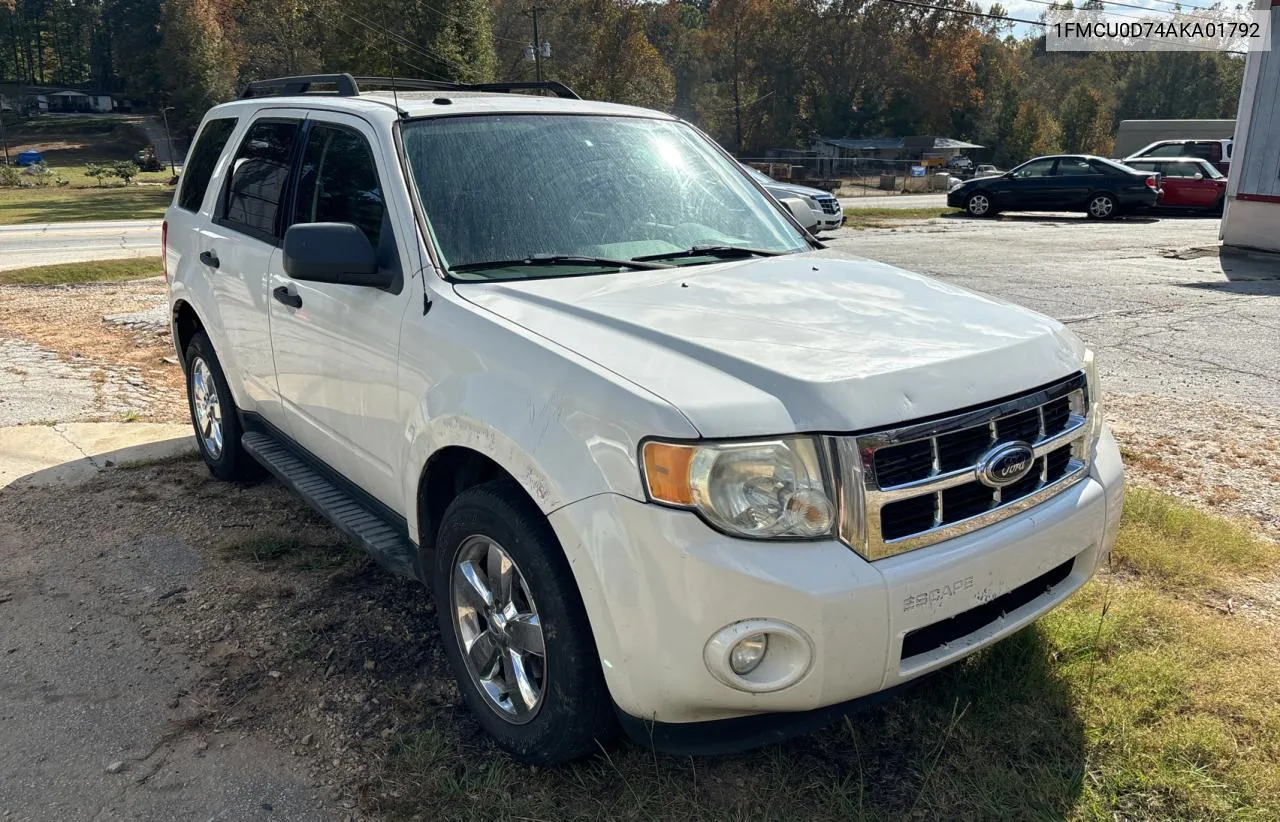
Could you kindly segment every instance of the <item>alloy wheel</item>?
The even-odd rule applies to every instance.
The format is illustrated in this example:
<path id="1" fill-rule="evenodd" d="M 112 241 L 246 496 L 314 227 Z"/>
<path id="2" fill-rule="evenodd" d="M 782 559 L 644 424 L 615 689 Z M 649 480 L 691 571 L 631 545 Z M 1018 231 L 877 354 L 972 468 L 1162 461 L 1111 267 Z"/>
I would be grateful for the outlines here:
<path id="1" fill-rule="evenodd" d="M 209 456 L 215 460 L 219 458 L 223 449 L 223 436 L 222 413 L 216 386 L 210 368 L 202 357 L 197 357 L 192 361 L 191 379 L 192 405 L 196 420 L 196 425 L 202 444 Z"/>
<path id="2" fill-rule="evenodd" d="M 1104 196 L 1098 196 L 1093 199 L 1089 206 L 1089 213 L 1093 216 L 1099 218 L 1105 218 L 1111 215 L 1114 209 L 1114 204 L 1110 197 Z"/>
<path id="3" fill-rule="evenodd" d="M 969 199 L 968 206 L 969 213 L 974 216 L 983 216 L 990 210 L 990 201 L 985 195 L 979 194 L 975 194 Z"/>
<path id="4" fill-rule="evenodd" d="M 503 719 L 514 724 L 523 724 L 533 719 L 542 703 L 546 684 L 546 654 L 542 625 L 524 576 L 511 557 L 497 542 L 482 534 L 466 538 L 456 554 L 450 589 L 454 628 L 468 673 L 489 707 Z"/>

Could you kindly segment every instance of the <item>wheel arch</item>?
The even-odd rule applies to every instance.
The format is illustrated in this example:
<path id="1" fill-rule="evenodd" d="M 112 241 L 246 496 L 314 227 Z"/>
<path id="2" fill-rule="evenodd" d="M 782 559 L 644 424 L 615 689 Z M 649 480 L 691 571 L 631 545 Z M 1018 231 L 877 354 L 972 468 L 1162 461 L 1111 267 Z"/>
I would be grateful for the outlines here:
<path id="1" fill-rule="evenodd" d="M 474 448 L 464 445 L 448 445 L 433 452 L 419 474 L 416 498 L 417 526 L 420 547 L 425 550 L 433 549 L 443 516 L 450 503 L 467 489 L 498 479 L 509 479 L 537 506 L 537 502 L 511 473 L 493 458 Z"/>
<path id="2" fill-rule="evenodd" d="M 185 362 L 186 350 L 195 334 L 205 328 L 204 324 L 195 308 L 186 299 L 177 299 L 172 306 L 171 327 L 174 345 L 177 352 L 180 367 L 185 370 Z"/>

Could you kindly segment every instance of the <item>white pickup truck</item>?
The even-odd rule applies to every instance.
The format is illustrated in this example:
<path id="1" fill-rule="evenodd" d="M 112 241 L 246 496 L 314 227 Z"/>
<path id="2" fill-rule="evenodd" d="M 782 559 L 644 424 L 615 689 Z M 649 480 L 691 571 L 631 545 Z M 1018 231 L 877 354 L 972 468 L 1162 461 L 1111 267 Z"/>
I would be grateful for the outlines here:
<path id="1" fill-rule="evenodd" d="M 833 256 L 718 146 L 691 125 L 659 112 L 578 99 L 559 84 L 540 84 L 557 97 L 517 93 L 519 84 L 472 86 L 399 80 L 393 93 L 362 91 L 348 74 L 261 81 L 206 114 L 163 228 L 172 322 L 203 458 L 217 478 L 243 480 L 263 466 L 329 517 L 390 570 L 422 580 L 432 591 L 442 639 L 464 700 L 500 746 L 525 762 L 556 763 L 584 754 L 620 727 L 645 744 L 684 754 L 746 747 L 819 726 L 876 695 L 954 662 L 1024 627 L 1085 584 L 1111 549 L 1121 512 L 1123 477 L 1117 446 L 1102 420 L 1093 356 L 1062 324 L 1014 305 L 882 264 Z"/>

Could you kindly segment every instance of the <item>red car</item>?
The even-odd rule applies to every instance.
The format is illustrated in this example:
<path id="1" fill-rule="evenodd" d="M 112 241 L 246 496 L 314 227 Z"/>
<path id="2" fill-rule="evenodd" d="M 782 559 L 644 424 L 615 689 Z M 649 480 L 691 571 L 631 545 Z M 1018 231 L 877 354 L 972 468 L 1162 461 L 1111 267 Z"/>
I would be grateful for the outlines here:
<path id="1" fill-rule="evenodd" d="M 1147 158 L 1127 160 L 1124 164 L 1136 170 L 1161 174 L 1160 185 L 1162 193 L 1157 205 L 1161 208 L 1195 209 L 1221 213 L 1225 199 L 1227 179 L 1208 160 L 1192 157 L 1175 158 Z"/>

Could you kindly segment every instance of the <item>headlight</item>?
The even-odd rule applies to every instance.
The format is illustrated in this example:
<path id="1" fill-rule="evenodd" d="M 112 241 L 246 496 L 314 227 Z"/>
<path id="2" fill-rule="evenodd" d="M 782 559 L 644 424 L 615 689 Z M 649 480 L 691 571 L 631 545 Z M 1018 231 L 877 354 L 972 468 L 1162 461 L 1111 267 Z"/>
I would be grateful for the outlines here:
<path id="1" fill-rule="evenodd" d="M 832 535 L 837 513 L 827 481 L 826 462 L 814 438 L 797 437 L 754 442 L 684 444 L 650 441 L 642 449 L 643 474 L 650 497 L 656 502 L 697 511 L 709 524 L 733 536 L 752 538 L 812 539 Z"/>
<path id="2" fill-rule="evenodd" d="M 1085 410 L 1087 418 L 1087 440 L 1091 449 L 1100 436 L 1103 428 L 1103 420 L 1102 397 L 1095 356 L 1091 350 L 1086 349 L 1084 356 L 1084 367 L 1087 383 L 1087 400 L 1088 406 Z"/>

